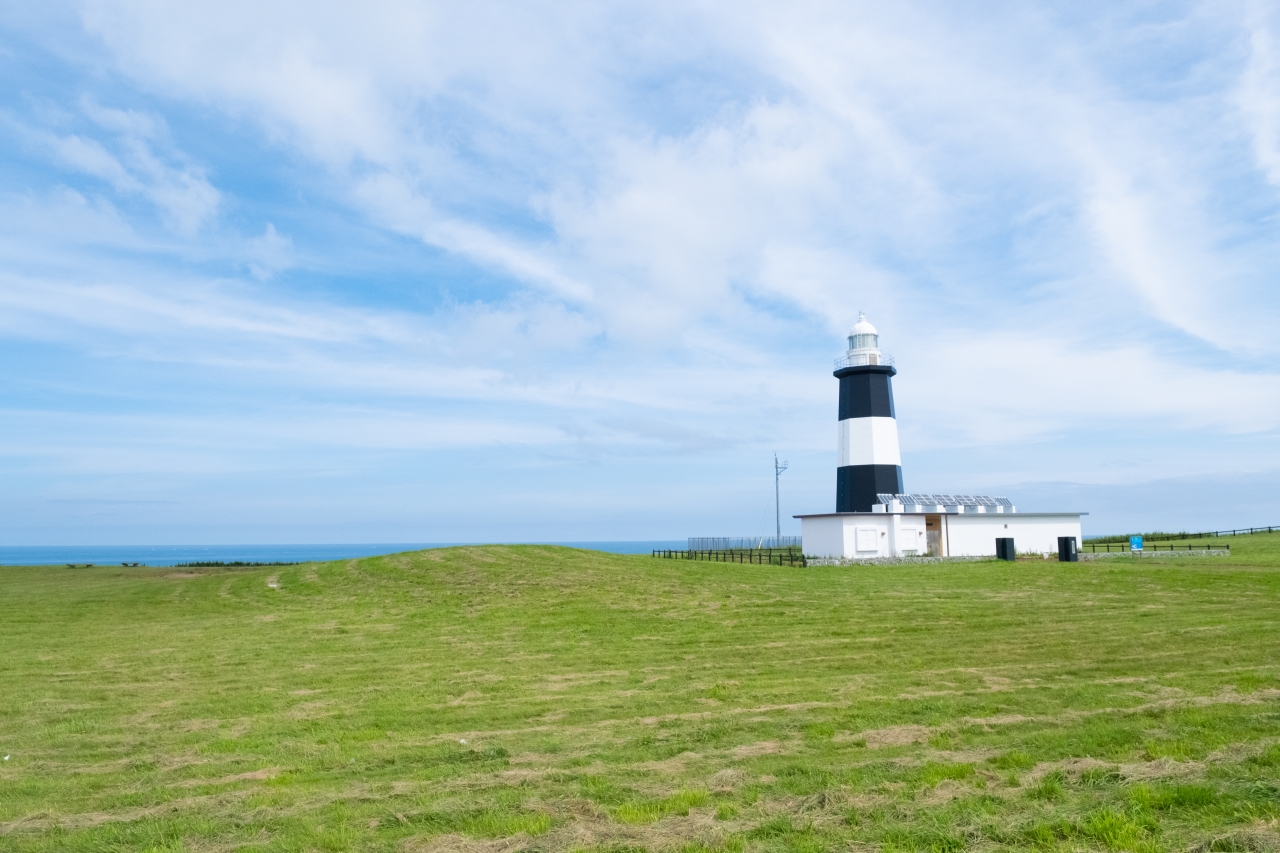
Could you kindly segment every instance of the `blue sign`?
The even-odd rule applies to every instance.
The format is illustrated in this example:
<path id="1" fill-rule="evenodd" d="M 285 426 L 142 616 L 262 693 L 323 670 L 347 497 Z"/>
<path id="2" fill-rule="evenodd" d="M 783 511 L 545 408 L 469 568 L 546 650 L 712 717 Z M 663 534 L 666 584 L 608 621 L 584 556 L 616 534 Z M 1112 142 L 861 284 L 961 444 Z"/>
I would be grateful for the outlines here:
<path id="1" fill-rule="evenodd" d="M 1130 547 L 1131 551 L 1143 551 L 1143 537 L 1139 535 L 1130 537 Z"/>

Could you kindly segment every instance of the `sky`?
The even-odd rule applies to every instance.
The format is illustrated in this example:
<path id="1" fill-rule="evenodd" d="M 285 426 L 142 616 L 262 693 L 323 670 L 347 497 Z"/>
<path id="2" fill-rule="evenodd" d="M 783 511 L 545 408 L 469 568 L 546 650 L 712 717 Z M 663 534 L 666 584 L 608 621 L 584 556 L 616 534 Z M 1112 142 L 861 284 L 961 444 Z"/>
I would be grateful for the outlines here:
<path id="1" fill-rule="evenodd" d="M 0 544 L 105 544 L 631 540 L 766 534 L 775 527 L 773 453 L 791 464 L 780 480 L 783 534 L 799 533 L 793 514 L 834 510 L 837 383 L 830 372 L 861 309 L 898 365 L 894 388 L 907 491 L 1007 495 L 1023 510 L 1086 511 L 1085 534 L 1280 524 L 1280 10 L 1254 2 L 826 2 L 460 3 L 54 1 L 0 8 L 0 491 Z"/>

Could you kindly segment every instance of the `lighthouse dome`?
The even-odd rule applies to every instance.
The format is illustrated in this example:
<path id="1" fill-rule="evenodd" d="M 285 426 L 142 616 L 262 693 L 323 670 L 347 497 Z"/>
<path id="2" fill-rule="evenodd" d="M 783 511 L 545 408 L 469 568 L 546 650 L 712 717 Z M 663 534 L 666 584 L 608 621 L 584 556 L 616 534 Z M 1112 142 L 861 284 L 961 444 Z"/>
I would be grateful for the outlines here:
<path id="1" fill-rule="evenodd" d="M 875 327 L 867 321 L 864 312 L 859 312 L 858 320 L 850 332 L 848 339 L 849 349 L 851 353 L 856 351 L 861 352 L 874 351 L 878 353 L 878 333 Z"/>
<path id="2" fill-rule="evenodd" d="M 865 313 L 860 312 L 857 323 L 853 327 L 850 333 L 850 336 L 864 334 L 878 335 L 877 330 L 872 324 L 867 321 Z"/>

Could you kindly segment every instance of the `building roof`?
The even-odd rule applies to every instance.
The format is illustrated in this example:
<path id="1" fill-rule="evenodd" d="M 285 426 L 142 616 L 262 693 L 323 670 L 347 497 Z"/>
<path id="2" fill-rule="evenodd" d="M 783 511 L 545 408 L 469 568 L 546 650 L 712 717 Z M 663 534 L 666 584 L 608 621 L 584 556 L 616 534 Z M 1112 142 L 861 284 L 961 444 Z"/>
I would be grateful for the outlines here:
<path id="1" fill-rule="evenodd" d="M 1030 517 L 1041 517 L 1086 516 L 1088 512 L 1026 512 L 1004 513 L 971 513 L 903 512 L 899 513 L 871 512 L 843 512 L 800 514 L 791 516 L 798 519 L 811 518 L 847 516 L 865 516 L 871 518 L 882 518 L 888 515 L 955 515 L 967 518 L 981 518 L 996 521 Z"/>
<path id="2" fill-rule="evenodd" d="M 888 504 L 894 501 L 900 502 L 904 505 L 937 506 L 990 507 L 1013 507 L 1012 502 L 1006 497 L 996 497 L 965 495 L 923 494 L 893 494 L 881 493 L 877 495 L 879 504 Z"/>

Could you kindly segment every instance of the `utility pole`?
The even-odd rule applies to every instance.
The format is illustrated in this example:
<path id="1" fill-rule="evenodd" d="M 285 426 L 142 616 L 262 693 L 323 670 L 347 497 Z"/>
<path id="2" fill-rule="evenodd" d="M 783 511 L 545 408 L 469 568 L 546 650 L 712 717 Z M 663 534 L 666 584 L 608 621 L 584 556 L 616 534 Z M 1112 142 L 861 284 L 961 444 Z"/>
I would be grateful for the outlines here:
<path id="1" fill-rule="evenodd" d="M 775 479 L 775 504 L 776 526 L 776 536 L 775 547 L 780 547 L 780 541 L 781 537 L 780 528 L 780 476 L 788 467 L 788 461 L 779 462 L 776 451 L 774 455 Z"/>

